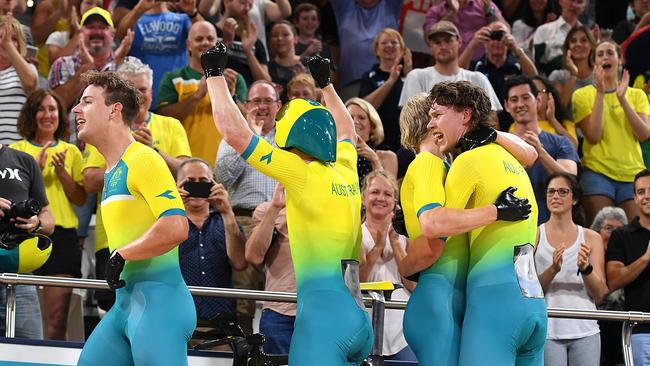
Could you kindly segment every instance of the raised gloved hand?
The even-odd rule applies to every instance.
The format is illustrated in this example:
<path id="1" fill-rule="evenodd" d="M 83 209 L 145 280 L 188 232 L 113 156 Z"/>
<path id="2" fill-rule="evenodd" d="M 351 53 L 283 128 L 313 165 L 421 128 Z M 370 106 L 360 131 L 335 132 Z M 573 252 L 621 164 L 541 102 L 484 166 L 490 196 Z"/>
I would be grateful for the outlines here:
<path id="1" fill-rule="evenodd" d="M 121 288 L 125 286 L 125 281 L 119 278 L 125 264 L 125 261 L 118 251 L 114 250 L 111 254 L 107 262 L 105 273 L 105 278 L 110 288 L 114 290 Z"/>
<path id="2" fill-rule="evenodd" d="M 319 88 L 323 88 L 331 83 L 330 78 L 330 60 L 317 55 L 312 57 L 307 61 L 311 75 L 314 79 L 316 83 Z"/>
<path id="3" fill-rule="evenodd" d="M 228 61 L 227 48 L 223 43 L 219 42 L 215 46 L 207 51 L 201 55 L 201 64 L 203 68 L 206 78 L 214 76 L 222 76 L 226 67 Z"/>
<path id="4" fill-rule="evenodd" d="M 476 147 L 485 145 L 495 141 L 497 136 L 496 130 L 492 128 L 483 126 L 479 126 L 478 128 L 467 133 L 460 139 L 457 145 L 463 152 L 470 150 Z"/>
<path id="5" fill-rule="evenodd" d="M 495 203 L 497 210 L 497 220 L 514 222 L 526 219 L 529 217 L 532 208 L 528 199 L 515 197 L 514 192 L 518 189 L 515 187 L 509 187 L 501 192 Z"/>

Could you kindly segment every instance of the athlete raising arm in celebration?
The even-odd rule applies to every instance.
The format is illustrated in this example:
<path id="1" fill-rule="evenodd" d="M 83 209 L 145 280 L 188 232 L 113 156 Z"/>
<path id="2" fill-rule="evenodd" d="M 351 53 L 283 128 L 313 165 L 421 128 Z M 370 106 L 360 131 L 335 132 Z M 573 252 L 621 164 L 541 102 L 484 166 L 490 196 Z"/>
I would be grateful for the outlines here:
<path id="1" fill-rule="evenodd" d="M 331 366 L 357 364 L 368 355 L 371 349 L 373 335 L 368 316 L 354 296 L 359 294 L 357 272 L 352 268 L 343 275 L 341 266 L 359 258 L 361 238 L 360 215 L 361 200 L 356 166 L 357 158 L 353 121 L 329 80 L 329 61 L 317 56 L 309 61 L 311 74 L 322 89 L 327 109 L 313 100 L 293 99 L 278 112 L 275 138 L 278 149 L 252 133 L 230 95 L 223 72 L 227 62 L 226 48 L 222 43 L 202 55 L 202 62 L 206 77 L 216 126 L 225 140 L 255 168 L 279 181 L 286 188 L 286 210 L 289 238 L 295 271 L 298 297 L 298 306 L 289 357 L 289 365 L 326 365 Z"/>

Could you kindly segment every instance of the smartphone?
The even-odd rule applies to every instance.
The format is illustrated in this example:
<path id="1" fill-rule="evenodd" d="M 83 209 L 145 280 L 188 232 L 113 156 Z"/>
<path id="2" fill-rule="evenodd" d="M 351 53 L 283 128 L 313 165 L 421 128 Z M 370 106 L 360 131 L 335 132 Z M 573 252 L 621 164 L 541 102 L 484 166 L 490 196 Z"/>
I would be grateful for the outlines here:
<path id="1" fill-rule="evenodd" d="M 26 47 L 26 54 L 25 58 L 28 59 L 35 59 L 38 52 L 38 48 L 34 46 L 28 45 Z"/>
<path id="2" fill-rule="evenodd" d="M 188 181 L 184 183 L 183 187 L 188 193 L 190 197 L 204 198 L 208 198 L 210 196 L 210 192 L 213 185 L 213 182 L 198 182 Z"/>

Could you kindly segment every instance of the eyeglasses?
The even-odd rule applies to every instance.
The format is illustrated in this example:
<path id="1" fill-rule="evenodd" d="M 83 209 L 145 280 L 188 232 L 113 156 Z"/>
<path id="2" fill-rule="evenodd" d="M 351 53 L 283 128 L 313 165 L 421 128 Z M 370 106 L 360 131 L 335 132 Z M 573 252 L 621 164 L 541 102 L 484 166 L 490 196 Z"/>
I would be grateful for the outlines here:
<path id="1" fill-rule="evenodd" d="M 548 188 L 546 192 L 547 196 L 552 197 L 556 194 L 557 192 L 560 197 L 566 197 L 570 192 L 571 194 L 571 189 L 565 188 L 553 189 L 555 188 Z"/>
<path id="2" fill-rule="evenodd" d="M 279 101 L 278 100 L 269 98 L 265 99 L 259 99 L 255 98 L 255 99 L 248 100 L 248 103 L 250 103 L 254 105 L 260 105 L 264 104 L 269 105 Z"/>

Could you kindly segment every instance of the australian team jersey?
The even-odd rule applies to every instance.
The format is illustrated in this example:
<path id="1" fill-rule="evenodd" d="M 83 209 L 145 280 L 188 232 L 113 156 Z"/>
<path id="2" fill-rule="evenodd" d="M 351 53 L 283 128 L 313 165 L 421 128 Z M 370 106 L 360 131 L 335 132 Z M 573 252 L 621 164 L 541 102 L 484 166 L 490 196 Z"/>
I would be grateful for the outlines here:
<path id="1" fill-rule="evenodd" d="M 65 228 L 76 228 L 78 224 L 78 220 L 72 204 L 66 195 L 61 182 L 55 172 L 52 157 L 58 152 L 65 152 L 66 155 L 64 164 L 64 168 L 67 172 L 77 184 L 83 185 L 82 166 L 82 155 L 78 148 L 74 145 L 61 140 L 57 140 L 46 150 L 47 156 L 45 167 L 42 171 L 46 194 L 50 203 L 51 211 L 55 221 L 55 225 Z M 26 152 L 36 159 L 41 151 L 43 147 L 28 140 L 21 140 L 21 141 L 11 144 L 10 147 L 20 151 Z"/>
<path id="2" fill-rule="evenodd" d="M 428 152 L 420 152 L 409 166 L 401 187 L 401 203 L 404 214 L 405 223 L 410 240 L 416 240 L 421 234 L 421 228 L 419 218 L 421 214 L 436 207 L 445 206 L 446 200 L 444 185 L 448 168 L 445 162 L 438 157 Z M 463 233 L 446 239 L 445 248 L 439 259 L 423 273 L 438 273 L 447 276 L 452 280 L 459 276 L 464 277 L 467 252 L 466 233 Z"/>
<path id="3" fill-rule="evenodd" d="M 290 245 L 295 272 L 298 293 L 310 283 L 325 288 L 343 286 L 341 260 L 348 259 L 359 259 L 361 243 L 361 233 L 360 212 L 361 202 L 356 165 L 357 154 L 355 146 L 348 140 L 337 142 L 337 160 L 333 163 L 323 163 L 318 161 L 306 162 L 297 155 L 272 146 L 264 140 L 254 135 L 242 156 L 255 168 L 280 182 L 286 190 L 286 211 Z"/>
<path id="4" fill-rule="evenodd" d="M 528 244 L 535 245 L 536 237 L 538 211 L 532 187 L 526 171 L 516 159 L 501 146 L 493 143 L 463 153 L 454 161 L 447 176 L 445 185 L 446 189 L 447 207 L 459 209 L 481 207 L 493 204 L 503 190 L 511 186 L 517 187 L 516 196 L 527 198 L 532 206 L 532 210 L 528 219 L 514 222 L 497 221 L 491 224 L 473 230 L 469 233 L 470 251 L 468 283 L 478 276 L 487 281 L 498 281 L 514 280 L 511 269 L 505 278 L 498 278 L 496 271 L 513 267 L 514 246 Z"/>
<path id="5" fill-rule="evenodd" d="M 177 190 L 175 182 L 165 162 L 156 151 L 134 141 L 126 150 L 119 162 L 105 173 L 101 202 L 102 218 L 108 239 L 109 247 L 111 251 L 126 245 L 142 236 L 159 218 L 174 215 L 185 215 L 184 205 Z M 122 278 L 128 282 L 129 278 L 142 279 L 155 272 L 157 281 L 178 283 L 179 279 L 178 249 L 176 247 L 167 253 L 147 260 L 127 262 Z M 168 273 L 169 277 L 164 276 Z"/>
<path id="6" fill-rule="evenodd" d="M 188 158 L 192 156 L 185 131 L 179 121 L 174 118 L 160 115 L 153 113 L 149 113 L 147 124 L 147 128 L 151 131 L 153 146 L 169 156 L 176 158 L 184 156 Z M 83 166 L 82 171 L 88 168 L 95 168 L 106 169 L 106 162 L 103 156 L 93 145 L 86 144 L 83 155 Z M 95 251 L 106 248 L 108 243 L 103 225 L 100 206 L 96 212 L 95 243 Z"/>

